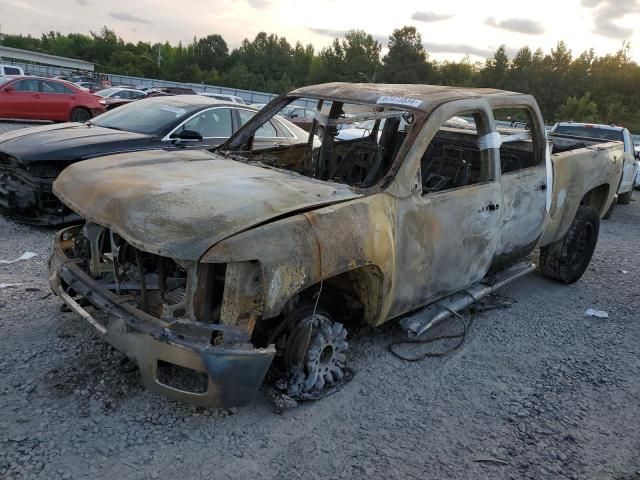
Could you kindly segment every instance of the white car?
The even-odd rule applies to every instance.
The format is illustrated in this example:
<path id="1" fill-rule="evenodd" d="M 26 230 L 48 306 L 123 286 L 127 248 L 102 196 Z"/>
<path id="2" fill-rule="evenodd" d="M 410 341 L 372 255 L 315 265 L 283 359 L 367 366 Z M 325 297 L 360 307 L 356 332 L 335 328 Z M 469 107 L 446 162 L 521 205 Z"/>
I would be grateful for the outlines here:
<path id="1" fill-rule="evenodd" d="M 144 91 L 135 89 L 122 87 L 111 87 L 95 92 L 95 95 L 105 98 L 121 99 L 126 100 L 135 100 L 143 98 L 147 95 Z"/>
<path id="2" fill-rule="evenodd" d="M 15 65 L 0 64 L 0 76 L 8 75 L 17 76 L 21 76 L 25 75 L 24 71 L 21 67 L 13 66 Z"/>

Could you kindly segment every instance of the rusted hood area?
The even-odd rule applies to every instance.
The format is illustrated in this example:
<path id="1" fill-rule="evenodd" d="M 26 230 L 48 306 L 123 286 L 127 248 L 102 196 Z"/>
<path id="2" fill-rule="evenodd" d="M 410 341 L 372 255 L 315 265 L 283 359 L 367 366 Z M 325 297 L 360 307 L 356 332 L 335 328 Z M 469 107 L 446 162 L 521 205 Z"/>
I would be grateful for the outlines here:
<path id="1" fill-rule="evenodd" d="M 211 246 L 234 234 L 275 218 L 310 208 L 360 197 L 346 186 L 313 180 L 296 174 L 232 160 L 204 151 L 172 152 L 154 150 L 109 156 L 77 163 L 65 169 L 54 183 L 53 192 L 73 210 L 89 220 L 111 228 L 133 245 L 146 251 L 177 259 L 196 260 Z"/>

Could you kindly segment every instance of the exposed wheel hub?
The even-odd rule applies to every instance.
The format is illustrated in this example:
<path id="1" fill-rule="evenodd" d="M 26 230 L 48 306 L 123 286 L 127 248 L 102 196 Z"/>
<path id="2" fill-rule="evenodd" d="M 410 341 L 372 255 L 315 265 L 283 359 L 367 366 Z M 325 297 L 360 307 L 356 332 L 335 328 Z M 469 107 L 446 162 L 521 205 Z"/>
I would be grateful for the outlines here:
<path id="1" fill-rule="evenodd" d="M 288 394 L 294 396 L 304 393 L 319 391 L 340 381 L 344 375 L 344 365 L 348 343 L 346 342 L 347 332 L 343 325 L 339 323 L 332 323 L 330 319 L 321 313 L 316 313 L 314 317 L 310 315 L 304 318 L 295 326 L 288 339 L 285 351 L 285 364 L 287 369 L 291 374 L 288 386 Z"/>

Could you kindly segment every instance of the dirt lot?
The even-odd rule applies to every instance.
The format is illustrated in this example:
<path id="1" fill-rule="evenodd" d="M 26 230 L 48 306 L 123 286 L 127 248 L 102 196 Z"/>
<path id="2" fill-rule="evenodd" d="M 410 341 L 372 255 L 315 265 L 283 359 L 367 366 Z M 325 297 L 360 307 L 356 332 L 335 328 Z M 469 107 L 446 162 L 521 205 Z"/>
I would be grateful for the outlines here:
<path id="1" fill-rule="evenodd" d="M 262 393 L 253 406 L 228 411 L 199 409 L 167 401 L 142 389 L 137 372 L 116 352 L 99 340 L 75 314 L 60 312 L 61 302 L 48 294 L 46 261 L 53 231 L 18 225 L 0 217 L 0 259 L 12 259 L 29 250 L 39 254 L 33 259 L 0 266 L 0 283 L 21 283 L 0 291 L 0 478 L 229 478 L 236 479 L 257 478 L 512 479 L 640 479 L 640 201 L 618 206 L 611 221 L 604 221 L 594 259 L 583 280 L 571 286 L 560 285 L 533 274 L 504 289 L 500 295 L 513 301 L 512 307 L 478 314 L 463 347 L 449 357 L 410 364 L 397 359 L 387 352 L 388 342 L 402 338 L 395 322 L 376 330 L 364 328 L 350 335 L 354 380 L 334 396 L 277 414 Z M 586 318 L 583 313 L 589 308 L 608 311 L 610 319 Z M 14 126 L 0 123 L 0 132 Z"/>

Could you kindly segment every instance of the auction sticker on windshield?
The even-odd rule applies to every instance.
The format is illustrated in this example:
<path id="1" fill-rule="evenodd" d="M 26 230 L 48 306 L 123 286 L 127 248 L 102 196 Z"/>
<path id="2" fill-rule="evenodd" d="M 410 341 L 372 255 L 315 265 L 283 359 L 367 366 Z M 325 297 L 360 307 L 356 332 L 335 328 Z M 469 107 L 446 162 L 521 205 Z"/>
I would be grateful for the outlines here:
<path id="1" fill-rule="evenodd" d="M 422 105 L 422 100 L 407 97 L 393 96 L 389 96 L 385 95 L 378 98 L 377 104 L 387 104 L 407 106 L 409 107 L 418 108 Z"/>

